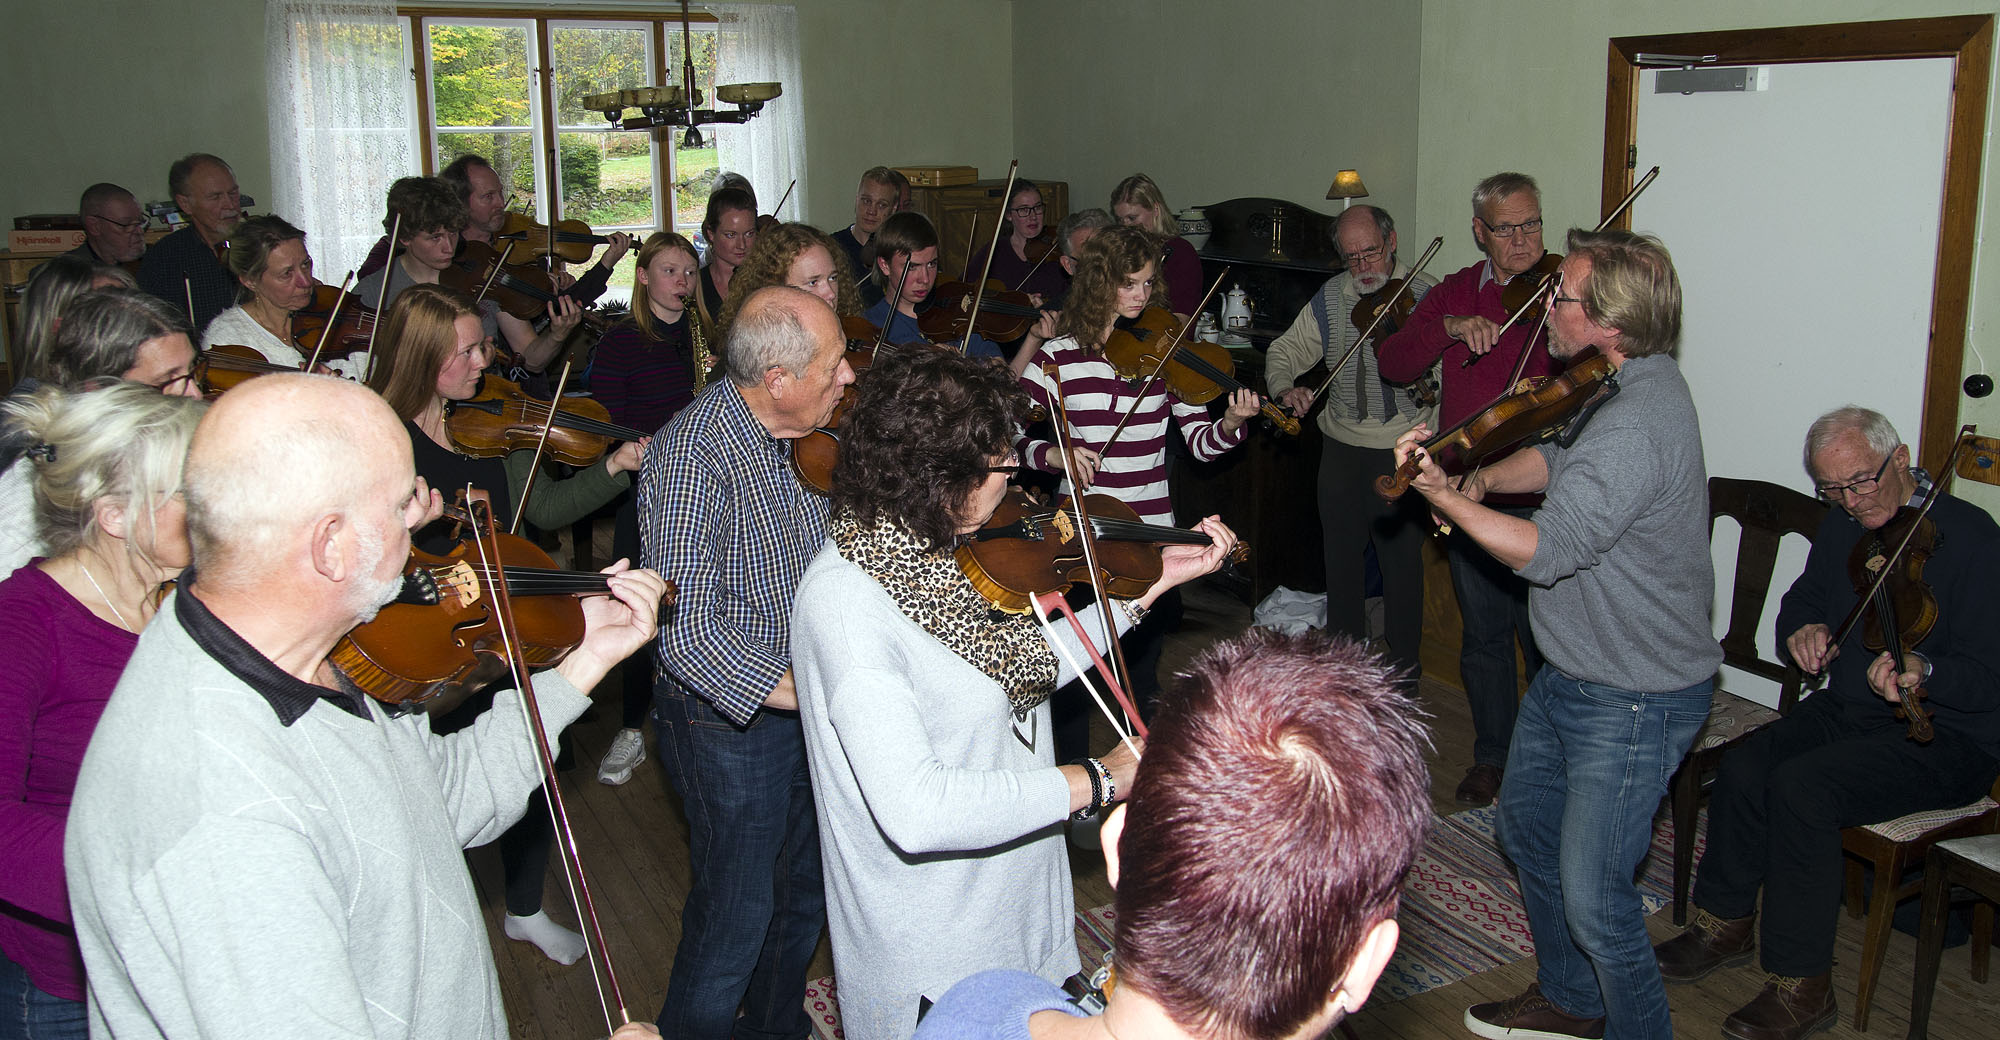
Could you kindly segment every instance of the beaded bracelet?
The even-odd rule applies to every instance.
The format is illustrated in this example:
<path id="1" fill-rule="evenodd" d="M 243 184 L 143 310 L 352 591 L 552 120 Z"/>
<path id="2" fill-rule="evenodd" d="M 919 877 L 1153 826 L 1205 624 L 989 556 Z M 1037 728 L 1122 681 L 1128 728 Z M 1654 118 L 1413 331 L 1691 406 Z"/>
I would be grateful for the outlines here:
<path id="1" fill-rule="evenodd" d="M 1082 766 L 1091 785 L 1091 799 L 1089 804 L 1071 814 L 1070 819 L 1078 821 L 1090 819 L 1102 805 L 1109 804 L 1104 799 L 1103 782 L 1101 777 L 1108 774 L 1101 774 L 1102 764 L 1095 759 L 1086 757 L 1075 760 L 1068 764 Z"/>
<path id="2" fill-rule="evenodd" d="M 1091 759 L 1103 772 L 1104 792 L 1104 807 L 1108 809 L 1116 802 L 1117 794 L 1114 778 L 1108 766 L 1100 760 Z"/>

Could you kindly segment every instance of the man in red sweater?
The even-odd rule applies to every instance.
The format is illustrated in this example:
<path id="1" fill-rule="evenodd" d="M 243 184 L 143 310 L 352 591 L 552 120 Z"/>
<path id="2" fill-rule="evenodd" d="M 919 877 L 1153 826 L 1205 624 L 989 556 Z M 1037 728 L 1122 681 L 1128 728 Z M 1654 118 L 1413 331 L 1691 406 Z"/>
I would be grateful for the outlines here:
<path id="1" fill-rule="evenodd" d="M 1522 321 L 1500 334 L 1509 312 L 1502 301 L 1505 288 L 1515 278 L 1536 279 L 1530 272 L 1544 257 L 1540 192 L 1532 177 L 1510 171 L 1485 178 L 1474 191 L 1472 234 L 1487 258 L 1449 276 L 1422 297 L 1408 322 L 1377 349 L 1381 379 L 1401 383 L 1413 382 L 1443 357 L 1439 423 L 1448 430 L 1502 396 L 1524 349 L 1532 349 L 1523 376 L 1547 376 L 1556 368 L 1537 323 Z M 1451 575 L 1463 622 L 1461 673 L 1475 727 L 1474 763 L 1455 792 L 1461 805 L 1487 805 L 1497 795 L 1514 725 L 1519 693 L 1513 642 L 1517 633 L 1530 675 L 1542 665 L 1528 624 L 1525 583 L 1460 532 L 1446 545 Z M 1525 518 L 1539 502 L 1539 496 L 1488 495 L 1485 503 Z"/>

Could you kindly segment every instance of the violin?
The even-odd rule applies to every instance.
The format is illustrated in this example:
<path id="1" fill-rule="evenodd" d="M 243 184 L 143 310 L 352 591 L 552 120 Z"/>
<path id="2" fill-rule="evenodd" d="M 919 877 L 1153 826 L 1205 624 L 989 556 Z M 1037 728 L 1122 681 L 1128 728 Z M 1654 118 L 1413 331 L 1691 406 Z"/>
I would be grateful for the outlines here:
<path id="1" fill-rule="evenodd" d="M 195 380 L 209 400 L 249 379 L 270 373 L 298 373 L 301 367 L 271 362 L 266 355 L 249 346 L 233 344 L 213 344 L 197 356 L 194 367 Z"/>
<path id="2" fill-rule="evenodd" d="M 1546 250 L 1540 260 L 1524 273 L 1515 276 L 1502 288 L 1502 306 L 1510 314 L 1519 314 L 1518 320 L 1532 323 L 1541 321 L 1544 313 L 1546 282 L 1558 272 L 1564 255 Z"/>
<path id="3" fill-rule="evenodd" d="M 491 299 L 505 312 L 524 321 L 533 322 L 546 317 L 546 308 L 559 297 L 549 273 L 534 266 L 501 263 L 502 254 L 486 243 L 466 240 L 452 262 L 440 272 L 440 283 L 478 298 Z"/>
<path id="4" fill-rule="evenodd" d="M 1375 329 L 1369 339 L 1378 345 L 1406 324 L 1417 302 L 1417 295 L 1403 291 L 1407 279 L 1397 278 L 1389 281 L 1373 292 L 1362 295 L 1350 313 L 1350 321 L 1355 329 Z"/>
<path id="5" fill-rule="evenodd" d="M 501 230 L 494 237 L 494 242 L 513 242 L 518 244 L 510 257 L 513 262 L 551 256 L 570 263 L 582 263 L 589 260 L 598 245 L 609 244 L 610 237 L 594 233 L 588 223 L 575 219 L 558 220 L 552 226 L 539 223 L 524 213 L 509 210 Z"/>
<path id="6" fill-rule="evenodd" d="M 1618 392 L 1614 368 L 1608 358 L 1594 350 L 1576 357 L 1562 373 L 1551 377 L 1522 380 L 1514 390 L 1421 445 L 1424 453 L 1436 459 L 1448 472 L 1462 472 L 1532 437 L 1554 433 L 1559 444 L 1571 444 L 1593 413 Z M 1421 470 L 1418 454 L 1414 452 L 1396 472 L 1376 479 L 1375 491 L 1391 502 L 1403 495 Z"/>
<path id="7" fill-rule="evenodd" d="M 482 377 L 480 391 L 470 399 L 446 402 L 445 431 L 460 452 L 476 458 L 499 457 L 521 449 L 533 450 L 547 430 L 546 454 L 571 466 L 588 466 L 601 458 L 613 442 L 642 440 L 647 433 L 613 424 L 604 405 L 590 398 L 566 396 L 553 411 L 550 402 L 530 397 L 518 384 L 488 373 Z"/>
<path id="8" fill-rule="evenodd" d="M 1018 487 L 1010 488 L 989 521 L 953 550 L 962 573 L 994 608 L 1008 613 L 1028 613 L 1032 598 L 1051 592 L 1065 593 L 1075 584 L 1092 580 L 1084 561 L 1077 507 L 1065 496 L 1054 508 L 1037 505 Z M 1096 561 L 1108 596 L 1137 599 L 1159 580 L 1164 570 L 1158 546 L 1169 544 L 1212 545 L 1212 538 L 1201 532 L 1144 523 L 1127 503 L 1104 494 L 1087 494 L 1082 502 L 1096 543 Z M 1240 541 L 1231 551 L 1230 561 L 1239 563 L 1248 558 L 1248 546 Z"/>
<path id="9" fill-rule="evenodd" d="M 1918 646 L 1928 637 L 1940 616 L 1936 596 L 1923 579 L 1924 567 L 1939 543 L 1934 521 L 1915 508 L 1905 506 L 1881 528 L 1856 543 L 1849 560 L 1849 574 L 1857 594 L 1868 601 L 1862 615 L 1863 644 L 1869 651 L 1889 654 L 1897 674 L 1903 672 L 1906 650 Z M 1933 740 L 1932 715 L 1922 704 L 1927 694 L 1921 684 L 1903 691 L 1895 715 L 1908 721 L 1908 738 L 1921 744 Z M 1901 546 L 1902 552 L 1892 558 L 1891 547 Z"/>
<path id="10" fill-rule="evenodd" d="M 925 338 L 935 342 L 949 343 L 964 340 L 969 323 L 970 330 L 996 343 L 1021 339 L 1041 314 L 1029 294 L 1006 289 L 998 279 L 987 279 L 982 290 L 971 282 L 954 280 L 937 285 L 930 294 L 928 307 L 918 317 L 918 325 Z M 980 297 L 977 317 L 970 315 L 975 295 Z"/>
<path id="11" fill-rule="evenodd" d="M 1204 405 L 1226 392 L 1249 389 L 1234 379 L 1234 362 L 1226 348 L 1214 343 L 1181 341 L 1160 375 L 1174 395 L 1186 404 Z M 1171 341 L 1182 325 L 1164 307 L 1152 306 L 1131 322 L 1117 321 L 1104 347 L 1104 357 L 1124 379 L 1143 379 L 1160 366 L 1162 347 Z M 1298 435 L 1300 428 L 1297 418 L 1266 399 L 1261 406 L 1262 415 L 1287 434 Z"/>
<path id="12" fill-rule="evenodd" d="M 1039 265 L 1060 255 L 1060 243 L 1056 240 L 1054 228 L 1046 225 L 1041 233 L 1025 241 L 1022 252 L 1023 258 L 1027 262 Z"/>
<path id="13" fill-rule="evenodd" d="M 294 344 L 309 358 L 316 355 L 322 360 L 341 357 L 368 350 L 378 315 L 355 294 L 324 283 L 318 283 L 306 307 L 294 312 L 291 317 L 291 333 Z"/>

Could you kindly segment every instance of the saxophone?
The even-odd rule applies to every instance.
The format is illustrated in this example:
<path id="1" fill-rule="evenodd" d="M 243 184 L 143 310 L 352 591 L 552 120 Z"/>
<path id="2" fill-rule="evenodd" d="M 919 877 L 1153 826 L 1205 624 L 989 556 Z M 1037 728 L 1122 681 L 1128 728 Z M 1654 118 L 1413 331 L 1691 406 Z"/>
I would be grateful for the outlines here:
<path id="1" fill-rule="evenodd" d="M 704 389 L 710 373 L 718 359 L 708 348 L 704 331 L 705 321 L 700 313 L 689 314 L 689 330 L 693 371 L 693 389 L 696 394 L 701 393 Z"/>

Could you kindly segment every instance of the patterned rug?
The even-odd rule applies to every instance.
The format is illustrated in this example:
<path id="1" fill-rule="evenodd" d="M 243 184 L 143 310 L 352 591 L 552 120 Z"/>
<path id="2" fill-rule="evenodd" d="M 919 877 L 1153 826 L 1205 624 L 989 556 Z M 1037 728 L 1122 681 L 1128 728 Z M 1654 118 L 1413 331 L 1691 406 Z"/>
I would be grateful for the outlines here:
<path id="1" fill-rule="evenodd" d="M 1497 848 L 1494 832 L 1495 809 L 1488 807 L 1437 818 L 1405 881 L 1399 917 L 1402 939 L 1369 999 L 1391 1003 L 1535 953 L 1515 874 Z M 1652 846 L 1643 865 L 1639 886 L 1644 912 L 1650 915 L 1669 904 L 1672 892 L 1672 838 L 1665 819 L 1656 822 Z M 1110 905 L 1077 912 L 1076 933 L 1082 961 L 1089 969 L 1101 964 L 1111 945 L 1114 916 Z M 810 981 L 804 1005 L 813 1019 L 815 1040 L 845 1040 L 840 1027 L 835 979 L 829 976 Z M 1695 836 L 1697 863 L 1705 844 L 1705 810 Z"/>

